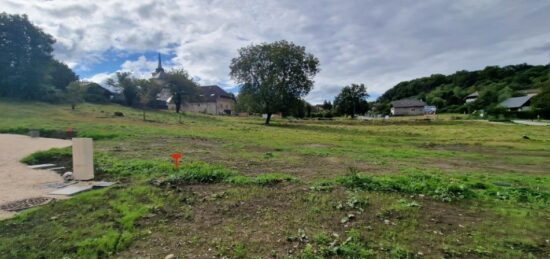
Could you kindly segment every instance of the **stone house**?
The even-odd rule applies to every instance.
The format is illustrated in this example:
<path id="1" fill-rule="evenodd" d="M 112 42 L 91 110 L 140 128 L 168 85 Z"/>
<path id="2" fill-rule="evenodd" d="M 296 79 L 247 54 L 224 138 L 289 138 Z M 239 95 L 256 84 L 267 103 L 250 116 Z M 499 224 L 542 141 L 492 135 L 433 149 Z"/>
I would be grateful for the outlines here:
<path id="1" fill-rule="evenodd" d="M 216 85 L 211 85 L 209 86 L 200 86 L 199 88 L 198 95 L 191 101 L 184 103 L 181 110 L 185 112 L 193 112 L 210 114 L 215 115 L 230 115 L 235 113 L 236 104 L 236 100 L 233 94 L 228 93 L 218 86 Z M 173 102 L 169 103 L 169 109 L 175 109 L 175 104 Z M 172 100 L 168 100 L 169 102 Z"/>
<path id="2" fill-rule="evenodd" d="M 425 112 L 426 103 L 420 100 L 414 99 L 402 99 L 395 101 L 391 102 L 391 114 L 394 116 L 420 115 L 423 115 Z"/>
<path id="3" fill-rule="evenodd" d="M 236 99 L 234 95 L 225 91 L 217 85 L 212 85 L 208 86 L 200 86 L 198 90 L 198 95 L 190 97 L 191 101 L 185 102 L 180 109 L 185 112 L 193 112 L 210 114 L 215 115 L 229 115 L 235 113 L 236 103 Z M 172 99 L 172 94 L 168 88 L 163 88 L 157 96 L 156 101 L 155 108 L 167 108 L 175 111 L 175 105 Z M 167 76 L 167 75 L 163 68 L 160 53 L 158 54 L 158 65 L 156 69 L 152 74 L 151 79 L 156 81 L 162 85 Z"/>

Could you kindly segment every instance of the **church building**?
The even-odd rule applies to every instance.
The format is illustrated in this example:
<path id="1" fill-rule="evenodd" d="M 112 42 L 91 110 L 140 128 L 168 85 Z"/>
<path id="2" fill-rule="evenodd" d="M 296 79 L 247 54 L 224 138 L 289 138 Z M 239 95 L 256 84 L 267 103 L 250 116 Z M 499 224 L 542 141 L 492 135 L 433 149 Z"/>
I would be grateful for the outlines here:
<path id="1" fill-rule="evenodd" d="M 191 98 L 191 100 L 182 104 L 181 110 L 185 112 L 193 112 L 210 114 L 215 115 L 228 115 L 235 114 L 236 110 L 236 99 L 234 95 L 230 93 L 228 93 L 217 85 L 210 85 L 208 86 L 199 86 L 198 95 Z M 161 100 L 165 102 L 169 110 L 175 110 L 175 105 L 172 99 L 172 94 L 168 88 L 163 88 L 157 97 L 157 100 Z M 161 57 L 159 52 L 158 61 L 158 66 L 152 74 L 152 79 L 162 82 L 167 76 L 162 66 Z"/>

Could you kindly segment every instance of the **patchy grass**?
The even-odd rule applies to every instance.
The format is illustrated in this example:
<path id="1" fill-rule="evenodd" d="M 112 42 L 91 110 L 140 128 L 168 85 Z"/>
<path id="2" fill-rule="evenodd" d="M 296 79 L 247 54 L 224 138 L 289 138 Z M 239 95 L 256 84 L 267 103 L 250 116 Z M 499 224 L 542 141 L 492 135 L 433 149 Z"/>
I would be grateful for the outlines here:
<path id="1" fill-rule="evenodd" d="M 70 159 L 72 158 L 72 152 L 71 148 L 53 148 L 47 151 L 40 151 L 30 154 L 19 161 L 22 163 L 29 165 L 33 165 L 45 163 L 50 163 L 54 161 L 60 161 Z"/>
<path id="2" fill-rule="evenodd" d="M 118 187 L 90 192 L 21 213 L 16 218 L 0 222 L 0 257 L 16 258 L 21 257 L 161 257 L 172 254 L 182 257 L 229 257 L 233 258 L 268 257 L 310 258 L 339 257 L 347 258 L 376 257 L 404 258 L 415 257 L 498 257 L 503 258 L 534 257 L 550 257 L 550 247 L 548 243 L 549 215 L 550 132 L 547 128 L 518 125 L 498 125 L 443 116 L 431 121 L 420 118 L 365 122 L 337 118 L 332 121 L 274 119 L 273 126 L 265 127 L 259 118 L 218 117 L 196 114 L 184 114 L 180 123 L 177 115 L 166 111 L 148 112 L 149 121 L 141 121 L 141 111 L 115 105 L 79 105 L 74 112 L 68 106 L 0 101 L 0 132 L 26 134 L 29 129 L 39 129 L 43 135 L 65 132 L 67 128 L 73 128 L 78 135 L 94 138 L 96 174 L 98 178 L 119 181 Z M 70 159 L 70 149 L 53 150 L 33 154 L 24 159 L 24 163 L 43 163 Z M 184 156 L 179 170 L 174 169 L 169 155 L 180 151 Z M 115 111 L 124 112 L 124 117 L 112 116 Z"/>

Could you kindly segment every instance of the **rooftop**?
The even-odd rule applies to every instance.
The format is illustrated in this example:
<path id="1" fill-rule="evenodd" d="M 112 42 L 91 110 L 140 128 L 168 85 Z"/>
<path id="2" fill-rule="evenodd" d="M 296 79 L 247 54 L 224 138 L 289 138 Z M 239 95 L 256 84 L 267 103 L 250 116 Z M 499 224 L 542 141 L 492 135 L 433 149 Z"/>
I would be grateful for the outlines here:
<path id="1" fill-rule="evenodd" d="M 214 102 L 216 101 L 218 97 L 230 99 L 235 99 L 234 95 L 227 92 L 218 86 L 216 85 L 210 85 L 208 86 L 203 86 L 199 87 L 199 102 Z"/>
<path id="2" fill-rule="evenodd" d="M 500 107 L 501 106 L 508 108 L 519 108 L 525 106 L 526 104 L 534 95 L 526 95 L 528 96 L 515 97 L 509 98 L 500 103 Z"/>
<path id="3" fill-rule="evenodd" d="M 426 106 L 426 103 L 420 100 L 416 99 L 400 99 L 402 100 L 392 101 L 391 104 L 392 106 L 397 108 L 416 107 L 422 107 Z"/>

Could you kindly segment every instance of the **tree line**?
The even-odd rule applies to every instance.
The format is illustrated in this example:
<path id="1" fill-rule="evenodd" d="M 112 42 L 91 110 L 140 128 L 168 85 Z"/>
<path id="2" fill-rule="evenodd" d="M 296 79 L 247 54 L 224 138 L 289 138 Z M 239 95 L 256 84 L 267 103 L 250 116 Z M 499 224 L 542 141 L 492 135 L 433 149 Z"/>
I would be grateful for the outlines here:
<path id="1" fill-rule="evenodd" d="M 547 101 L 550 95 L 550 65 L 537 65 L 520 64 L 501 67 L 497 66 L 488 66 L 481 70 L 475 71 L 458 71 L 450 75 L 435 74 L 430 76 L 401 82 L 386 92 L 378 99 L 377 110 L 383 113 L 388 111 L 390 102 L 396 100 L 411 97 L 424 100 L 429 104 L 437 106 L 439 112 L 453 112 L 460 113 L 478 110 L 498 110 L 498 104 L 511 97 L 524 96 L 528 90 L 536 90 L 540 93 L 532 99 L 532 107 L 535 112 L 544 113 L 550 115 L 550 102 Z M 465 97 L 477 91 L 479 95 L 475 102 L 465 103 Z"/>

